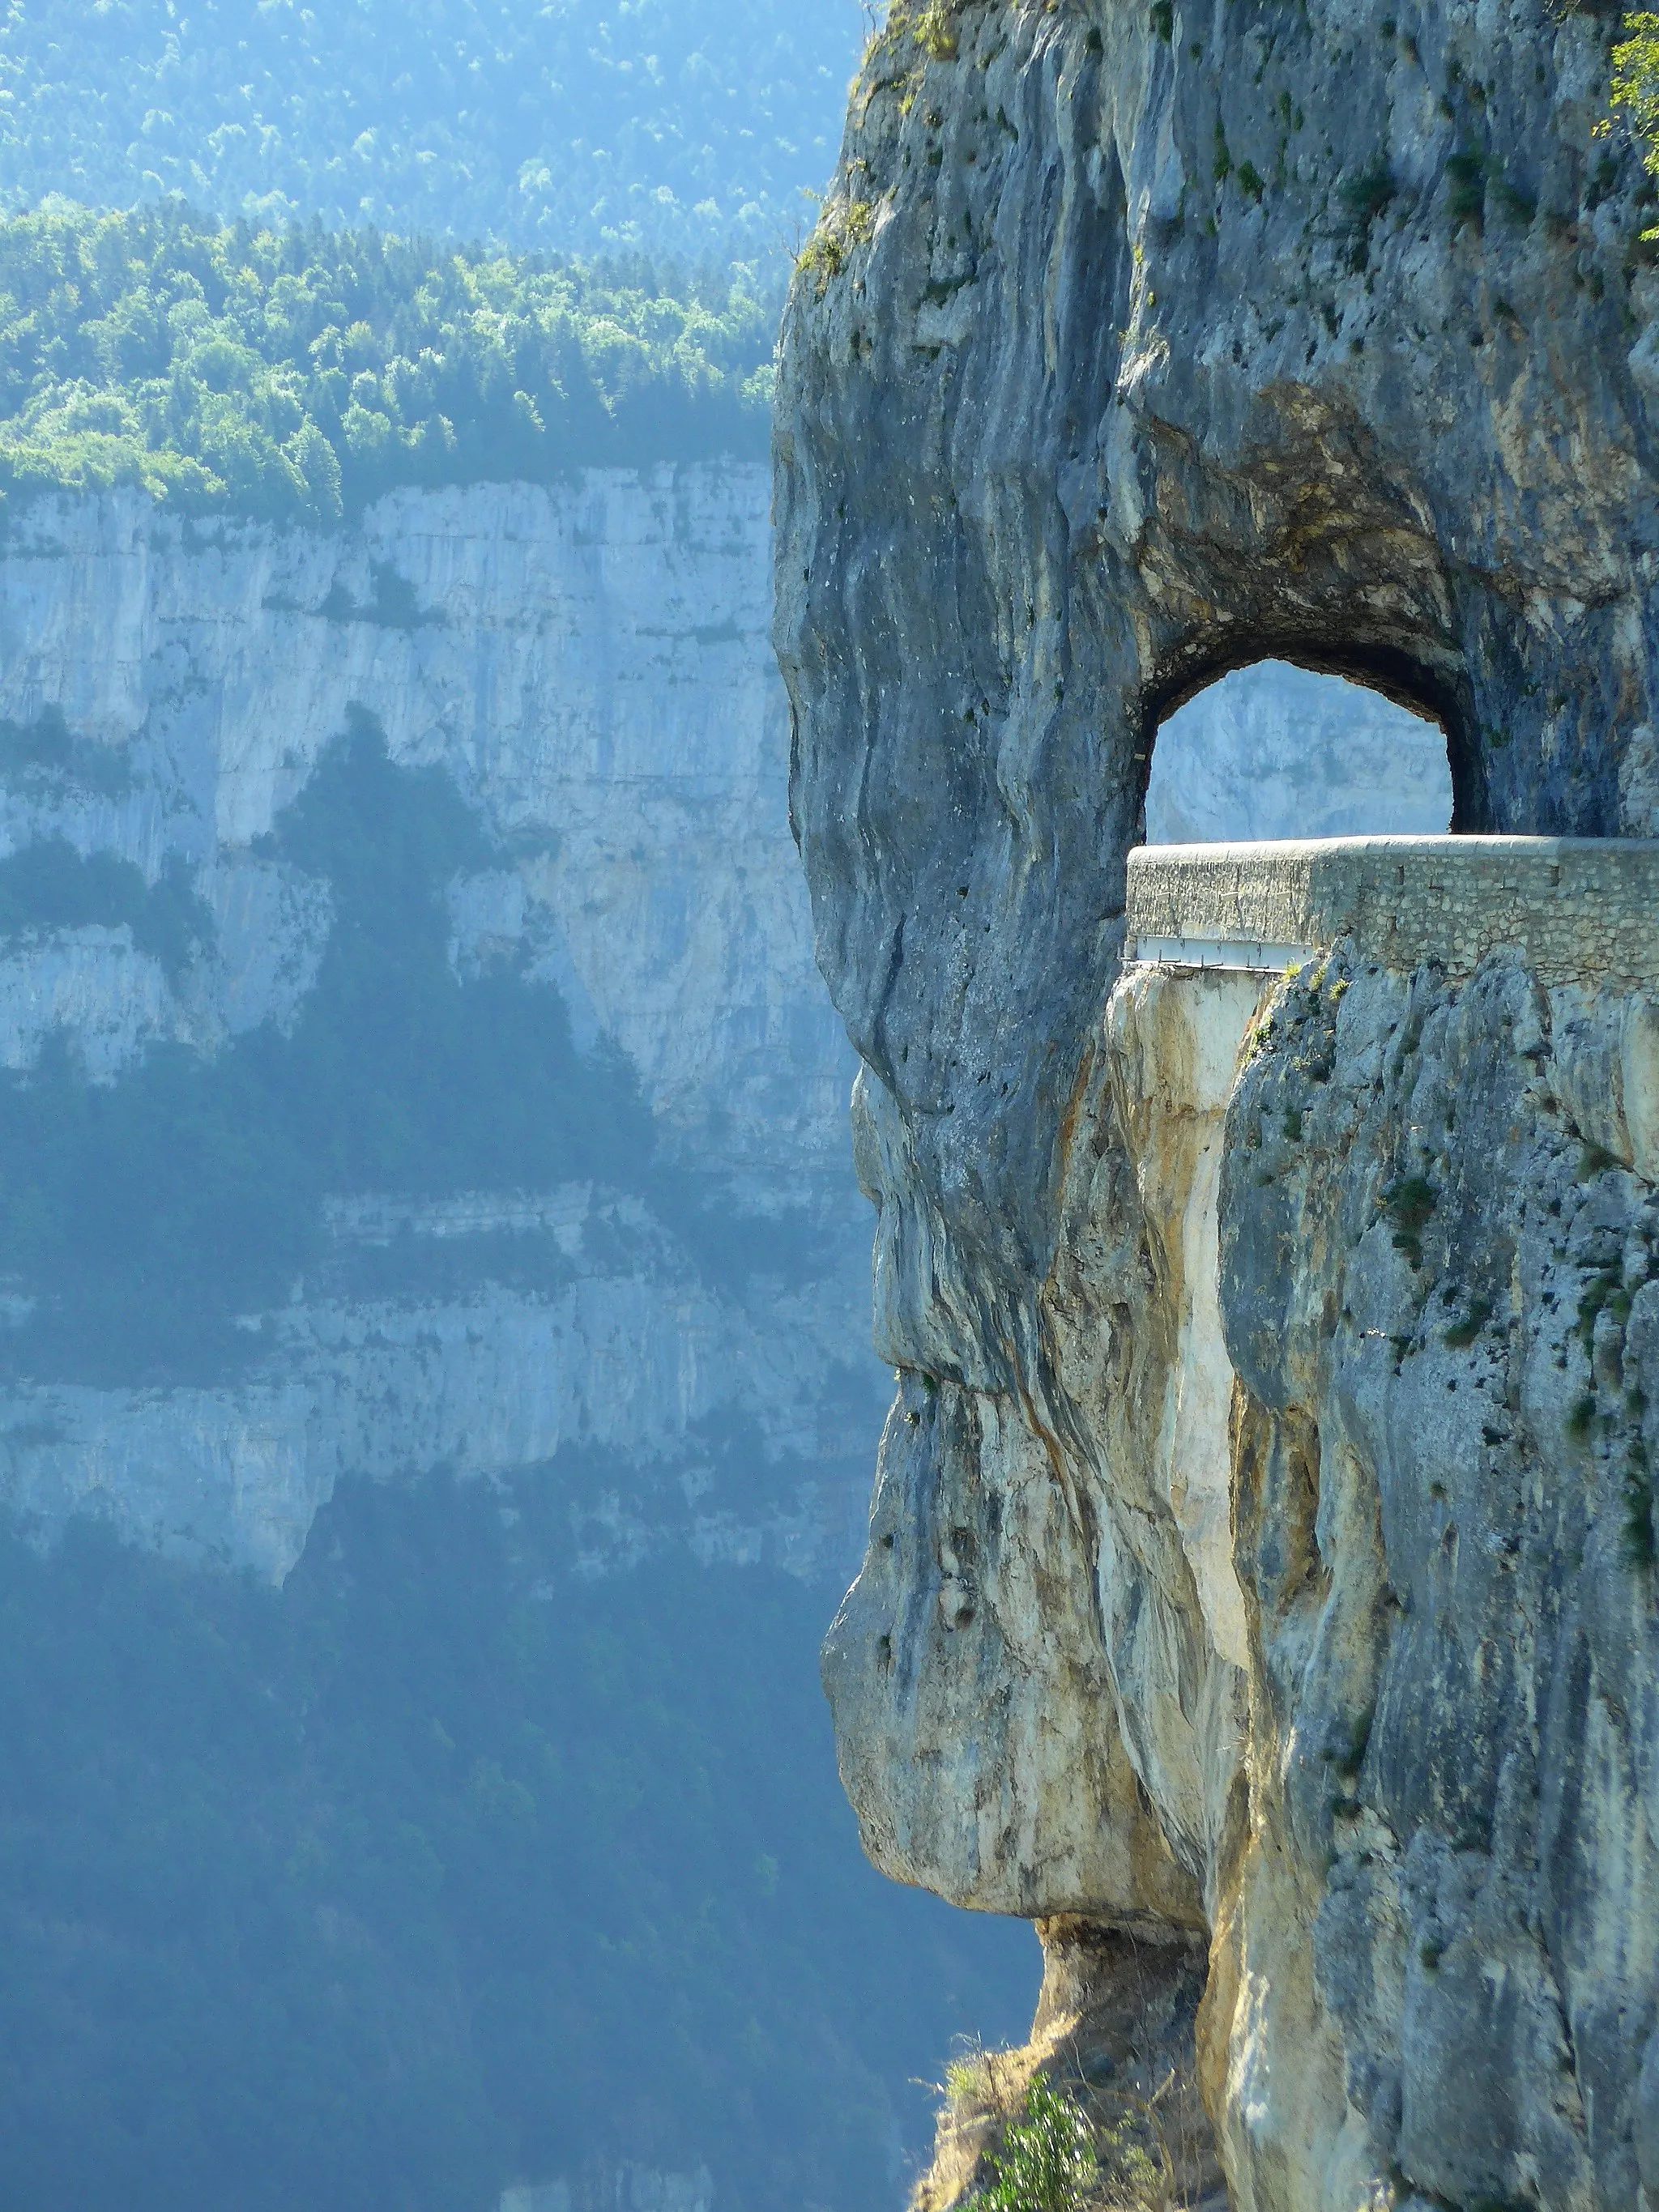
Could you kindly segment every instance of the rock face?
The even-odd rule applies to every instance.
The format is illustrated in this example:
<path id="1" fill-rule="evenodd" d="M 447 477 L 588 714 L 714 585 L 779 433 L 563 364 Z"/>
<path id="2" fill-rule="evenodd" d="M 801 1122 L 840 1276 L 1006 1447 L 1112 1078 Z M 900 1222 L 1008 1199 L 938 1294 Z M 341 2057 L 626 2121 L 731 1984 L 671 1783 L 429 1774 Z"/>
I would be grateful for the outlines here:
<path id="1" fill-rule="evenodd" d="M 1344 955 L 1275 1009 L 1269 1048 L 1249 1061 L 1232 1105 L 1223 1196 L 1222 1301 L 1239 1389 L 1234 1468 L 1237 1558 L 1252 1621 L 1252 1836 L 1224 1913 L 1235 1948 L 1217 1978 L 1238 1990 L 1222 2111 L 1246 2194 L 1269 2202 L 1300 2167 L 1324 2198 L 1397 2169 L 1423 2194 L 1460 2203 L 1633 2204 L 1638 2191 L 1644 2048 L 1655 2028 L 1659 1711 L 1646 1395 L 1653 1387 L 1654 1187 L 1606 1151 L 1588 1154 L 1568 1100 L 1626 1022 L 1620 995 L 1547 990 L 1519 961 L 1496 955 L 1460 988 Z M 1304 2054 L 1297 2094 L 1258 2094 L 1276 2047 Z"/>
<path id="2" fill-rule="evenodd" d="M 825 975 L 864 1063 L 854 1107 L 861 1176 L 877 1206 L 877 1342 L 902 1378 L 880 1456 L 869 1558 L 825 1648 L 844 1775 L 877 1863 L 970 1906 L 1210 1941 L 1195 2059 L 1235 2201 L 1267 2209 L 1388 2202 L 1630 2206 L 1654 2191 L 1658 1704 L 1648 1421 L 1648 987 L 1627 975 L 1565 981 L 1514 953 L 1407 963 L 1349 933 L 1321 971 L 1273 999 L 1261 977 L 1123 965 L 1126 854 L 1142 836 L 1150 753 L 1162 719 L 1217 674 L 1270 654 L 1364 679 L 1446 728 L 1456 829 L 1644 837 L 1655 830 L 1651 283 L 1631 155 L 1601 138 L 1607 20 L 1539 5 L 1125 11 L 1093 0 L 1048 9 L 987 3 L 891 22 L 855 89 L 840 177 L 787 320 L 777 434 L 778 644 L 795 715 L 793 803 Z"/>
<path id="3" fill-rule="evenodd" d="M 6 1394 L 4 1496 L 50 1528 L 87 1505 L 150 1541 L 284 1574 L 338 1474 L 447 1465 L 477 1476 L 550 1465 L 567 1447 L 607 1455 L 611 1471 L 572 1528 L 582 1557 L 636 1556 L 672 1530 L 704 1554 L 817 1563 L 846 1546 L 859 1431 L 879 1422 L 863 1377 L 861 1210 L 844 1170 L 849 1056 L 811 968 L 807 913 L 783 817 L 787 719 L 767 641 L 770 538 L 763 469 L 712 466 L 590 475 L 561 491 L 508 486 L 393 495 L 336 537 L 167 516 L 136 495 L 34 507 L 11 526 L 0 562 L 0 872 L 52 852 L 136 870 L 149 896 L 171 884 L 195 898 L 198 935 L 182 953 L 134 922 L 15 919 L 0 958 L 0 1061 L 27 1071 L 57 1039 L 118 1099 L 146 1054 L 173 1042 L 210 1060 L 259 1029 L 290 1031 L 312 993 L 336 915 L 331 882 L 284 860 L 269 836 L 353 720 L 379 726 L 395 767 L 445 770 L 479 824 L 484 860 L 449 883 L 450 964 L 464 981 L 502 975 L 562 992 L 580 1048 L 616 1047 L 636 1075 L 668 1171 L 693 1178 L 739 1256 L 713 1267 L 639 1188 L 336 1193 L 326 1206 L 325 1262 L 274 1311 L 242 1317 L 259 1351 L 232 1380 L 112 1387 L 59 1371 Z M 738 1423 L 776 1478 L 768 1498 L 722 1497 L 719 1439 Z M 415 1289 L 374 1290 L 375 1258 L 397 1247 Z M 499 1265 L 505 1248 L 544 1255 L 540 1287 Z M 791 1256 L 769 1259 L 783 1225 L 799 1230 Z M 36 1286 L 9 1285 L 22 1316 Z"/>

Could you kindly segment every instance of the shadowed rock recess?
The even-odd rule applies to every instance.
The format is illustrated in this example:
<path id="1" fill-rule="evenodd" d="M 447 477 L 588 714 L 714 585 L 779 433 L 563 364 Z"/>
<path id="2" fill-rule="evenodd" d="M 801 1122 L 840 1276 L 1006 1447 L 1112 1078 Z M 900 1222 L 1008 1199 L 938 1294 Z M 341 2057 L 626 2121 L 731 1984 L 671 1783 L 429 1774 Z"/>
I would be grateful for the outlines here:
<path id="1" fill-rule="evenodd" d="M 793 805 L 823 973 L 863 1062 L 854 1107 L 860 1178 L 877 1206 L 876 1342 L 900 1377 L 880 1454 L 868 1557 L 824 1652 L 844 1778 L 877 1864 L 969 1907 L 1037 1918 L 1053 1953 L 1032 2063 L 1066 2049 L 1137 2082 L 1197 2005 L 1174 2099 L 1203 2097 L 1231 2199 L 1243 2208 L 1659 2206 L 1659 1661 L 1650 1454 L 1659 1448 L 1659 982 L 1590 848 L 1376 848 L 1361 897 L 1324 896 L 1348 864 L 1315 860 L 1290 895 L 1221 919 L 1203 866 L 1161 854 L 1144 960 L 1126 942 L 1126 878 L 1160 719 L 1222 671 L 1270 656 L 1358 678 L 1442 721 L 1460 833 L 1643 841 L 1659 830 L 1653 657 L 1659 306 L 1637 161 L 1603 136 L 1611 15 L 1545 5 L 968 4 L 894 12 L 855 85 L 841 167 L 793 287 L 779 375 L 777 641 L 794 713 Z M 1320 920 L 1296 977 L 1210 955 L 1227 939 L 1282 939 L 1289 910 Z M 947 2203 L 975 2170 L 947 2126 L 928 2200 Z M 1113 1960 L 1133 1956 L 1151 2026 L 1135 2030 Z M 1617 878 L 1652 913 L 1650 856 Z M 1218 2185 L 1194 2152 L 1177 2179 L 1189 2195 Z"/>

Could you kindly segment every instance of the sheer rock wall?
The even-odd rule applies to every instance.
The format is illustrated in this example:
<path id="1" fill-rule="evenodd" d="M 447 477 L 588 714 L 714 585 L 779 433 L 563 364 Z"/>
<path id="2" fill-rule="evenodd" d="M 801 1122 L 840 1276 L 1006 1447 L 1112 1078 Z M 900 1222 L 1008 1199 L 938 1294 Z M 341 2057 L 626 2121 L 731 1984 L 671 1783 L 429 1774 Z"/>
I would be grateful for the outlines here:
<path id="1" fill-rule="evenodd" d="M 1613 994 L 1562 1000 L 1501 957 L 1467 981 L 1334 964 L 1328 991 L 1291 993 L 1235 1079 L 1244 1012 L 1121 973 L 1125 880 L 1158 717 L 1221 670 L 1268 653 L 1360 676 L 1443 720 L 1460 829 L 1644 836 L 1655 829 L 1653 435 L 1659 355 L 1633 158 L 1601 137 L 1609 17 L 1522 0 L 1427 8 L 967 4 L 890 27 L 855 87 L 840 173 L 787 319 L 777 433 L 777 641 L 795 718 L 793 797 L 823 969 L 864 1064 L 854 1108 L 862 1178 L 877 1205 L 876 1338 L 902 1380 L 881 1453 L 868 1561 L 825 1647 L 844 1774 L 877 1863 L 969 1905 L 1212 1938 L 1195 2057 L 1236 2201 L 1266 2209 L 1406 2200 L 1575 2206 L 1659 2201 L 1655 1749 L 1659 1727 L 1645 1461 L 1649 1207 L 1609 1075 L 1647 1015 Z M 1211 1310 L 1200 1188 L 1218 1159 L 1219 1311 Z M 1437 1197 L 1426 1227 L 1384 1198 L 1422 1182 Z"/>
<path id="2" fill-rule="evenodd" d="M 285 1575 L 338 1478 L 452 1467 L 465 1476 L 543 1480 L 568 1446 L 606 1456 L 611 1476 L 571 1502 L 574 1551 L 599 1565 L 682 1540 L 708 1558 L 772 1556 L 816 1571 L 851 1547 L 860 1436 L 879 1428 L 881 1378 L 866 1356 L 862 1209 L 845 1167 L 849 1055 L 811 964 L 809 919 L 784 817 L 787 710 L 769 651 L 769 477 L 757 464 L 588 472 L 558 488 L 499 484 L 390 495 L 353 526 L 328 534 L 168 514 L 137 493 L 37 504 L 13 520 L 0 550 L 0 860 L 60 840 L 84 856 L 133 864 L 150 885 L 179 868 L 212 922 L 186 961 L 168 965 L 121 927 L 11 926 L 0 949 L 0 1066 L 27 1071 L 53 1038 L 114 1091 L 147 1051 L 182 1043 L 209 1059 L 260 1025 L 292 1028 L 335 925 L 331 887 L 273 854 L 264 842 L 357 712 L 374 718 L 398 767 L 444 769 L 497 850 L 495 862 L 449 884 L 450 960 L 461 977 L 514 975 L 558 988 L 581 1047 L 607 1037 L 628 1056 L 670 1159 L 714 1194 L 739 1263 L 717 1275 L 633 1194 L 574 1182 L 550 1190 L 333 1194 L 324 1279 L 301 1281 L 275 1310 L 246 1317 L 255 1352 L 231 1379 L 106 1382 L 90 1344 L 84 1371 L 20 1381 L 0 1393 L 0 1499 L 51 1530 L 89 1510 L 148 1544 Z M 768 1222 L 803 1217 L 818 1241 L 795 1280 L 769 1273 Z M 769 1495 L 732 1495 L 719 1443 L 736 1424 L 775 1479 Z M 8 1273 L 0 1320 L 26 1312 L 37 1286 Z M 29 737 L 55 719 L 67 750 L 60 763 Z"/>

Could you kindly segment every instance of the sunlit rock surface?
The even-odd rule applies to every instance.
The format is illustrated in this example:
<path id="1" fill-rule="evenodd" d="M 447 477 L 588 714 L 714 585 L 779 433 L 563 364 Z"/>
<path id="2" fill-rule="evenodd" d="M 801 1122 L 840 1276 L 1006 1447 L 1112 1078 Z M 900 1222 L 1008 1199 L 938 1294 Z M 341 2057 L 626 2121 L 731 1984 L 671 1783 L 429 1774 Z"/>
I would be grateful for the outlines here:
<path id="1" fill-rule="evenodd" d="M 1220 672 L 1271 656 L 1359 676 L 1443 725 L 1456 829 L 1645 838 L 1659 825 L 1655 722 L 1654 278 L 1638 249 L 1638 162 L 1603 131 L 1608 15 L 1543 5 L 1134 11 L 1078 0 L 1061 8 L 969 3 L 892 27 L 854 91 L 842 169 L 787 319 L 777 430 L 778 644 L 797 719 L 793 794 L 823 969 L 864 1063 L 855 1114 L 862 1176 L 877 1202 L 877 1340 L 902 1376 L 879 1463 L 871 1554 L 825 1648 L 844 1773 L 877 1862 L 967 1905 L 1209 1932 L 1212 1966 L 1194 2054 L 1235 2202 L 1266 2212 L 1349 2212 L 1358 2204 L 1628 2208 L 1654 2198 L 1658 1658 L 1653 1639 L 1649 1245 L 1648 985 L 1559 983 L 1498 951 L 1471 972 L 1449 945 L 1401 971 L 1351 951 L 1271 1006 L 1218 982 L 1190 1000 L 1123 970 L 1125 876 L 1167 714 Z M 1218 1304 L 1204 1213 L 1219 1146 Z"/>

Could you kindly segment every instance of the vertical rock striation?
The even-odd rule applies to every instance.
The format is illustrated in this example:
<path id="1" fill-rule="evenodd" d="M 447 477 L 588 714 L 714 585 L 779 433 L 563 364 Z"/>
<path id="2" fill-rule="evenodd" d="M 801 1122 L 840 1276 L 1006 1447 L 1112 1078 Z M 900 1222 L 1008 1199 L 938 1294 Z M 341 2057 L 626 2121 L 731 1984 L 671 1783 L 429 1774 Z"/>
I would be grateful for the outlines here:
<path id="1" fill-rule="evenodd" d="M 1140 838 L 1149 756 L 1161 717 L 1221 672 L 1270 655 L 1358 677 L 1443 723 L 1458 829 L 1646 837 L 1659 825 L 1653 695 L 1655 309 L 1632 157 L 1599 137 L 1608 19 L 1545 6 L 1164 8 L 967 3 L 922 15 L 898 7 L 855 85 L 841 171 L 787 319 L 777 434 L 777 641 L 795 718 L 793 798 L 823 970 L 864 1064 L 854 1106 L 860 1175 L 877 1206 L 877 1342 L 902 1379 L 881 1450 L 867 1562 L 825 1646 L 844 1775 L 877 1863 L 966 1905 L 1163 1938 L 1173 1988 L 1191 1939 L 1210 1944 L 1194 2058 L 1236 2202 L 1273 2209 L 1407 2201 L 1573 2207 L 1654 2201 L 1659 1704 L 1649 1452 L 1650 991 L 1625 976 L 1562 981 L 1515 953 L 1407 965 L 1348 939 L 1318 974 L 1264 1003 L 1262 979 L 1123 968 L 1126 853 Z"/>

